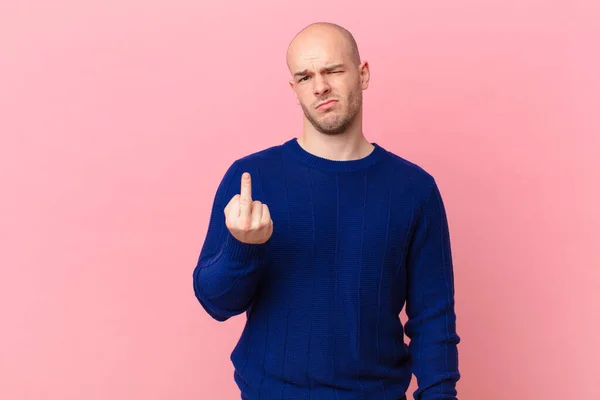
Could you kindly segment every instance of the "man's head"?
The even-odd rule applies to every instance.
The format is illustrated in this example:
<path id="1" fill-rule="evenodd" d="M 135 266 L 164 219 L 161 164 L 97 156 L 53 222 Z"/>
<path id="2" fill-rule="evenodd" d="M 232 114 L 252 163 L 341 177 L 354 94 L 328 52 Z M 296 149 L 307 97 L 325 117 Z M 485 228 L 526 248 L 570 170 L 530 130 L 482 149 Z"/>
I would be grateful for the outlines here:
<path id="1" fill-rule="evenodd" d="M 306 118 L 318 132 L 332 135 L 346 132 L 362 111 L 362 91 L 368 87 L 369 71 L 367 62 L 361 63 L 359 52 L 355 41 L 351 33 L 338 25 L 320 22 L 309 25 L 297 34 L 289 45 L 286 59 L 291 75 L 290 86 L 294 91 Z M 330 104 L 324 104 L 332 99 Z"/>

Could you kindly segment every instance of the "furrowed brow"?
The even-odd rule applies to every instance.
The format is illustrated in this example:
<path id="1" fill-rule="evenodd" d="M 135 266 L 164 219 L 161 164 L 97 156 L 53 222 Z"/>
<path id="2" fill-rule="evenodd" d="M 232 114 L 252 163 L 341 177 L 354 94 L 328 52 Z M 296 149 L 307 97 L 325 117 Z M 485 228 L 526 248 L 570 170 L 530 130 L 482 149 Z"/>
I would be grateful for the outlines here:
<path id="1" fill-rule="evenodd" d="M 323 70 L 327 71 L 331 72 L 330 71 L 334 70 L 343 66 L 343 64 L 336 64 L 323 68 Z"/>
<path id="2" fill-rule="evenodd" d="M 329 72 L 341 67 L 343 67 L 343 64 L 333 64 L 335 65 L 328 66 L 321 69 L 321 72 L 325 71 Z M 308 75 L 309 72 L 306 68 L 305 70 L 294 73 L 294 77 L 298 77 Z"/>
<path id="3" fill-rule="evenodd" d="M 305 69 L 305 70 L 294 73 L 294 77 L 298 77 L 303 76 L 308 74 L 308 70 Z"/>

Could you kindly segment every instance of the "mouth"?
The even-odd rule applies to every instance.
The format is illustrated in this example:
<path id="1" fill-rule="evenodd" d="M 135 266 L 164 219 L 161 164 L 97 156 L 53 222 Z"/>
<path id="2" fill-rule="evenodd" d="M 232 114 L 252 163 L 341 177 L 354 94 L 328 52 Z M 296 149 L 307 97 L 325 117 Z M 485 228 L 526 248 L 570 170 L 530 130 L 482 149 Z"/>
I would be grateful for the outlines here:
<path id="1" fill-rule="evenodd" d="M 323 107 L 328 107 L 332 105 L 332 103 L 334 103 L 338 101 L 333 99 L 332 99 L 321 103 L 315 108 L 318 109 L 319 109 Z"/>

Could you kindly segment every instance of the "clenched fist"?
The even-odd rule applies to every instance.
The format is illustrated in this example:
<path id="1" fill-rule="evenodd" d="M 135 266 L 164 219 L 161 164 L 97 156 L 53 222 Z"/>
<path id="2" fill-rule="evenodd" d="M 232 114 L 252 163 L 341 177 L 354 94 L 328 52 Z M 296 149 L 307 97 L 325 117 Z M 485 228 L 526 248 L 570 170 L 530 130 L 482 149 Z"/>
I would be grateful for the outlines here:
<path id="1" fill-rule="evenodd" d="M 226 206 L 224 210 L 226 221 L 226 225 L 233 236 L 241 242 L 249 244 L 261 244 L 267 242 L 271 236 L 273 231 L 273 224 L 268 207 L 259 201 L 253 201 L 251 193 L 251 175 L 247 172 L 242 174 L 240 194 L 235 195 Z"/>

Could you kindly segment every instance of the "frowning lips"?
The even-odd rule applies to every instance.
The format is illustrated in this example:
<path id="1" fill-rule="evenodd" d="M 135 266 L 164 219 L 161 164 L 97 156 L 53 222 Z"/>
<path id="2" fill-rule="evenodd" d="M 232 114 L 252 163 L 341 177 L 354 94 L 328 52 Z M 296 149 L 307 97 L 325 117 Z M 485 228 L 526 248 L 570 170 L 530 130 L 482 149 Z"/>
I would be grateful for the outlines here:
<path id="1" fill-rule="evenodd" d="M 327 100 L 318 104 L 316 108 L 318 109 L 319 108 L 322 106 L 326 105 L 333 102 L 334 102 L 338 101 L 334 99 L 331 99 Z"/>

